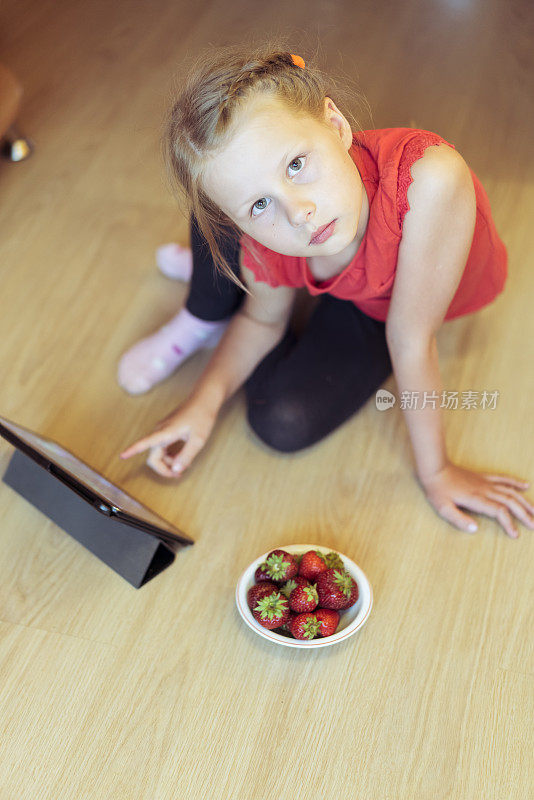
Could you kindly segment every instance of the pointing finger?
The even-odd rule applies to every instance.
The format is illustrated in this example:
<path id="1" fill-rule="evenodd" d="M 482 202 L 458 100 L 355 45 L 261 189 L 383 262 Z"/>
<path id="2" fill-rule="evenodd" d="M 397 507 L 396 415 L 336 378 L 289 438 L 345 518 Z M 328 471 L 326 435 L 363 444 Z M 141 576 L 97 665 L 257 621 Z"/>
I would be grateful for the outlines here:
<path id="1" fill-rule="evenodd" d="M 134 443 L 120 454 L 120 458 L 125 459 L 142 452 L 150 447 L 152 441 L 152 437 L 146 437 L 141 439 Z"/>
<path id="2" fill-rule="evenodd" d="M 125 459 L 142 452 L 152 447 L 169 444 L 176 441 L 180 440 L 180 435 L 175 432 L 165 434 L 161 431 L 156 431 L 148 436 L 144 437 L 133 444 L 120 454 L 120 458 Z"/>

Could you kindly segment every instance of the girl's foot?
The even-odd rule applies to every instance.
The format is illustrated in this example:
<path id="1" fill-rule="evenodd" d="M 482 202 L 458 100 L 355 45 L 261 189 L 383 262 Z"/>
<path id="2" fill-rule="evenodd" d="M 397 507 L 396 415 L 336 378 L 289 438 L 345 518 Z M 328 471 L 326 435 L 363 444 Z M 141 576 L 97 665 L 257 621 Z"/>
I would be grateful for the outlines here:
<path id="1" fill-rule="evenodd" d="M 156 251 L 156 263 L 161 272 L 168 277 L 174 279 L 189 282 L 192 274 L 192 252 L 190 248 L 185 248 L 175 243 L 170 243 L 158 247 Z"/>
<path id="2" fill-rule="evenodd" d="M 228 325 L 230 319 L 212 322 L 202 320 L 192 314 L 184 307 L 177 315 L 155 333 L 137 343 L 124 354 L 119 361 L 117 375 L 119 385 L 129 393 L 134 395 L 146 392 L 173 373 L 179 365 L 199 349 L 216 347 Z"/>

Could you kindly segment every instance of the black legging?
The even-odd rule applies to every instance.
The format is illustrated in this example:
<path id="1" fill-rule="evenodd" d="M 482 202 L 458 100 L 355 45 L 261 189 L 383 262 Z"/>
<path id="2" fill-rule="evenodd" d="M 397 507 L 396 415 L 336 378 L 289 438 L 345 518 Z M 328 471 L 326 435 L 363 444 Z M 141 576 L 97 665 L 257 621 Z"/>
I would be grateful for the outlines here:
<path id="1" fill-rule="evenodd" d="M 266 355 L 246 382 L 247 416 L 250 425 L 262 441 L 279 452 L 294 452 L 318 442 L 355 414 L 376 391 L 392 371 L 385 335 L 385 324 L 366 315 L 350 301 L 341 300 L 326 294 L 321 296 L 303 332 L 298 338 L 288 325 L 284 338 Z M 194 316 L 211 321 L 225 319 L 239 309 L 245 293 L 225 276 L 216 275 L 210 251 L 193 218 L 191 225 L 191 244 L 193 256 L 193 272 L 186 307 Z M 228 238 L 222 244 L 223 254 L 239 278 L 239 242 Z"/>

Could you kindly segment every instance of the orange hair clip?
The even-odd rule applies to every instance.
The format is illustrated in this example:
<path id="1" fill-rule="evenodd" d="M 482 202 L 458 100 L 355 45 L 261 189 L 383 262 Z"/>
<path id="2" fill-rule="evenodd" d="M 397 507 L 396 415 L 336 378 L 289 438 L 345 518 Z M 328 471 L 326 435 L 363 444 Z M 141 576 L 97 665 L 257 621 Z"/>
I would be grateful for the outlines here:
<path id="1" fill-rule="evenodd" d="M 291 58 L 294 64 L 299 67 L 303 69 L 305 69 L 305 63 L 303 59 L 299 56 L 294 54 L 291 54 Z"/>

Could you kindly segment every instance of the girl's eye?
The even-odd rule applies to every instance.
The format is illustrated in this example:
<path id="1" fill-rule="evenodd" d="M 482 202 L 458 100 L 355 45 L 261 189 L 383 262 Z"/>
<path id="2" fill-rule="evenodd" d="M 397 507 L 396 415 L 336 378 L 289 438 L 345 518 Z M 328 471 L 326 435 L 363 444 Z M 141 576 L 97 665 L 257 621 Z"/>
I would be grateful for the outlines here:
<path id="1" fill-rule="evenodd" d="M 255 209 L 261 213 L 267 206 L 267 203 L 271 201 L 267 198 L 261 198 L 253 204 L 251 211 L 251 215 L 254 217 L 259 215 L 254 213 Z"/>
<path id="2" fill-rule="evenodd" d="M 257 216 L 266 209 L 270 202 L 270 198 L 261 198 L 254 203 L 251 209 L 251 216 L 253 217 Z M 302 171 L 306 161 L 306 156 L 301 156 L 292 160 L 287 169 L 292 169 L 296 173 Z M 293 175 L 289 176 L 293 178 Z M 256 211 L 259 213 L 254 213 Z"/>
<path id="3" fill-rule="evenodd" d="M 296 173 L 297 172 L 300 172 L 303 168 L 306 160 L 306 156 L 302 156 L 295 158 L 289 165 L 289 169 L 294 169 Z M 299 166 L 294 167 L 291 165 L 295 165 L 295 164 Z M 289 176 L 292 177 L 292 175 Z"/>

